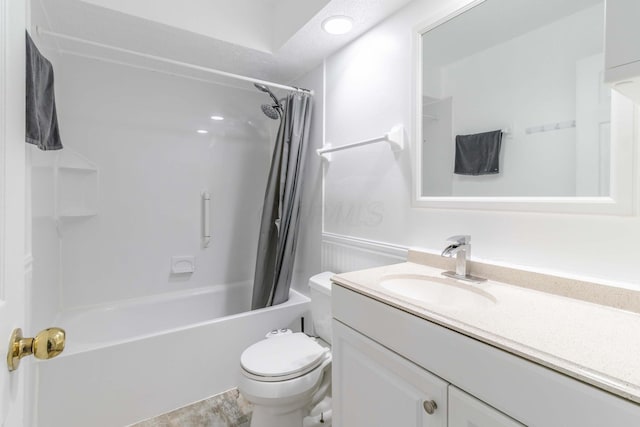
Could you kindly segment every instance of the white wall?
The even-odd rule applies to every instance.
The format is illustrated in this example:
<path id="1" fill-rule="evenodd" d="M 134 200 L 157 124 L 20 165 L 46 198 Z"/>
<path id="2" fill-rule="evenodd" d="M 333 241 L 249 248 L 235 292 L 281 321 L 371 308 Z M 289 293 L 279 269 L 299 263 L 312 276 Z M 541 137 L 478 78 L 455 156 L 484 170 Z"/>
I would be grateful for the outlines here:
<path id="1" fill-rule="evenodd" d="M 97 165 L 99 178 L 96 216 L 63 221 L 62 235 L 61 305 L 63 309 L 218 284 L 252 280 L 255 260 L 260 216 L 276 121 L 271 121 L 262 115 L 259 104 L 269 102 L 268 97 L 247 85 L 247 91 L 74 56 L 64 55 L 58 66 L 58 110 L 65 147 L 76 151 Z M 202 189 L 211 192 L 211 244 L 207 249 L 201 246 L 201 194 Z M 195 256 L 196 270 L 193 274 L 180 275 L 170 274 L 171 256 Z M 213 114 L 222 114 L 226 119 L 215 123 L 209 117 Z M 196 129 L 209 129 L 209 135 L 196 134 Z"/>
<path id="2" fill-rule="evenodd" d="M 371 240 L 440 251 L 449 235 L 466 233 L 472 235 L 474 258 L 543 270 L 640 286 L 637 271 L 638 254 L 636 242 L 640 239 L 640 218 L 636 215 L 628 217 L 483 211 L 425 209 L 411 207 L 412 162 L 410 149 L 395 156 L 383 143 L 337 153 L 325 173 L 325 214 L 324 231 Z M 326 140 L 337 145 L 383 134 L 397 123 L 404 123 L 409 130 L 412 122 L 412 29 L 438 11 L 455 9 L 453 2 L 442 0 L 415 1 L 331 57 L 326 60 Z M 353 215 L 336 214 L 338 208 Z"/>

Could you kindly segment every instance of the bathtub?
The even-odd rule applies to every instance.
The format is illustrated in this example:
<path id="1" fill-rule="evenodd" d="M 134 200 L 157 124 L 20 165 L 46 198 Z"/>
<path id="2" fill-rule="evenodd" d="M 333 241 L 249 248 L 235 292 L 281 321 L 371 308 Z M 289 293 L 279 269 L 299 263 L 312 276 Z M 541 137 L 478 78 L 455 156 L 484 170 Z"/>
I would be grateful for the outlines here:
<path id="1" fill-rule="evenodd" d="M 103 427 L 125 426 L 211 396 L 237 386 L 240 353 L 249 345 L 261 339 L 272 329 L 299 326 L 301 317 L 309 311 L 309 298 L 291 289 L 289 302 L 260 310 L 250 311 L 251 283 L 236 283 L 192 291 L 131 301 L 113 306 L 99 306 L 63 313 L 55 323 L 67 331 L 67 344 L 64 352 L 55 359 L 33 364 L 37 382 L 35 424 L 39 427 Z"/>

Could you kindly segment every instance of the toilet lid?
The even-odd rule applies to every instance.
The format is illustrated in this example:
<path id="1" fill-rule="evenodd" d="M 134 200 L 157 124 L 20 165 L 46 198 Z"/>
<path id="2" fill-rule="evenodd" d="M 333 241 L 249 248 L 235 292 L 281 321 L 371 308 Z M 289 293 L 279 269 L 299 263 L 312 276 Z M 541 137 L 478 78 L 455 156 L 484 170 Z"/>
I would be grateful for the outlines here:
<path id="1" fill-rule="evenodd" d="M 290 377 L 294 374 L 303 375 L 321 363 L 323 357 L 329 350 L 323 347 L 303 333 L 294 333 L 265 339 L 248 347 L 242 354 L 240 362 L 243 369 L 252 374 L 264 377 L 281 377 L 286 376 Z"/>

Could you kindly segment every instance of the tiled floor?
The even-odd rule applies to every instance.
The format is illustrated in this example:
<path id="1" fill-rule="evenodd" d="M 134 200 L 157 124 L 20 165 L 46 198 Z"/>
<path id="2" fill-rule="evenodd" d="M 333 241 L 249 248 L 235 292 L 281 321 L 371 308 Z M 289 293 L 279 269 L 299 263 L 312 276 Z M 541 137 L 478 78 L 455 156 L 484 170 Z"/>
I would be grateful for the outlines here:
<path id="1" fill-rule="evenodd" d="M 248 427 L 251 417 L 251 405 L 240 394 L 236 388 L 212 397 L 173 411 L 132 425 L 131 427 Z"/>

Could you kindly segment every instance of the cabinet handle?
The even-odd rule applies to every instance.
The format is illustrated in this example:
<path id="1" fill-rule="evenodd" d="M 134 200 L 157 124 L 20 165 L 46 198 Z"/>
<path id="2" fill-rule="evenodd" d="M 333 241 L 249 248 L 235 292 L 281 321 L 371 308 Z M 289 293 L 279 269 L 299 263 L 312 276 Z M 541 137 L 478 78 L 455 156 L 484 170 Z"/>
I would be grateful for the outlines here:
<path id="1" fill-rule="evenodd" d="M 437 409 L 437 405 L 435 401 L 433 400 L 427 400 L 429 401 L 424 401 L 423 404 L 424 410 L 430 415 L 434 414 L 435 410 Z"/>

